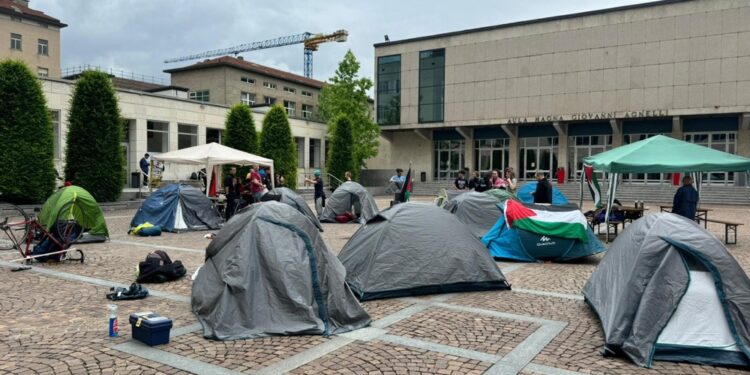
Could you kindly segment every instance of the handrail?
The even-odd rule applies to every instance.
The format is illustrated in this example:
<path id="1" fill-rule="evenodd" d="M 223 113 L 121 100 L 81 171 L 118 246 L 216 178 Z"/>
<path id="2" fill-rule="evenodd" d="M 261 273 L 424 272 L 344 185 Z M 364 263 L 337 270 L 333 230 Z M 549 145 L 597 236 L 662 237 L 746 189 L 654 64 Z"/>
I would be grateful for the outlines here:
<path id="1" fill-rule="evenodd" d="M 330 184 L 330 178 L 332 178 L 338 182 L 339 184 L 339 185 L 344 183 L 345 182 L 341 180 L 329 173 L 326 173 L 326 174 L 329 178 L 329 186 Z"/>

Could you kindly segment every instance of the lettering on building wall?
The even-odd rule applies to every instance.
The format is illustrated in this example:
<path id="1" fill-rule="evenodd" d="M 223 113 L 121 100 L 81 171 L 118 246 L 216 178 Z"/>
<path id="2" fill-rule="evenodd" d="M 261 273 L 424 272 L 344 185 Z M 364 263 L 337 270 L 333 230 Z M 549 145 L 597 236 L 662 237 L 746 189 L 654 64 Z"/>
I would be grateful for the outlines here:
<path id="1" fill-rule="evenodd" d="M 551 122 L 577 121 L 598 120 L 623 119 L 658 118 L 669 117 L 669 110 L 664 109 L 658 110 L 648 110 L 620 112 L 596 112 L 576 113 L 568 115 L 543 115 L 527 117 L 511 117 L 500 123 L 513 124 L 538 123 Z"/>

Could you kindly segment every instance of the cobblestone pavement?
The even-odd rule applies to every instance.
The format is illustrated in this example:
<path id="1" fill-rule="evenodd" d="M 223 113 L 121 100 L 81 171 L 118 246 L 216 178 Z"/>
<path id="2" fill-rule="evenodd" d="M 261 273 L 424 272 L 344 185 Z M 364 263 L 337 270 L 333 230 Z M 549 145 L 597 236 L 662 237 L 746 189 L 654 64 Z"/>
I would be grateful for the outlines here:
<path id="1" fill-rule="evenodd" d="M 113 339 L 107 336 L 107 294 L 110 286 L 133 283 L 135 266 L 151 251 L 161 248 L 184 263 L 190 275 L 202 264 L 207 232 L 167 233 L 160 237 L 144 238 L 127 236 L 128 224 L 136 210 L 120 210 L 105 213 L 112 238 L 108 243 L 79 245 L 86 252 L 85 264 L 65 263 L 37 265 L 30 271 L 11 272 L 17 252 L 0 251 L 0 353 L 0 374 L 62 374 L 97 373 L 119 374 L 246 373 L 269 374 L 479 374 L 483 373 L 562 374 L 677 374 L 742 373 L 737 369 L 659 362 L 651 369 L 639 368 L 626 359 L 600 356 L 603 340 L 599 322 L 579 293 L 603 256 L 599 255 L 570 263 L 527 263 L 497 262 L 513 287 L 512 291 L 464 293 L 371 301 L 362 303 L 373 319 L 373 326 L 338 336 L 284 336 L 223 342 L 204 339 L 189 304 L 192 283 L 188 276 L 172 283 L 146 285 L 153 294 L 143 301 L 117 301 L 121 336 Z M 132 340 L 127 315 L 140 311 L 155 311 L 174 320 L 171 343 L 151 349 Z M 332 252 L 338 253 L 359 226 L 355 225 L 324 224 L 323 236 Z M 750 228 L 740 228 L 738 243 L 728 247 L 745 271 L 750 270 Z M 750 207 L 715 207 L 711 214 L 714 218 L 746 222 Z M 723 226 L 710 223 L 709 230 L 723 240 Z M 378 198 L 378 205 L 386 207 L 389 200 Z M 417 197 L 418 202 L 432 199 Z"/>

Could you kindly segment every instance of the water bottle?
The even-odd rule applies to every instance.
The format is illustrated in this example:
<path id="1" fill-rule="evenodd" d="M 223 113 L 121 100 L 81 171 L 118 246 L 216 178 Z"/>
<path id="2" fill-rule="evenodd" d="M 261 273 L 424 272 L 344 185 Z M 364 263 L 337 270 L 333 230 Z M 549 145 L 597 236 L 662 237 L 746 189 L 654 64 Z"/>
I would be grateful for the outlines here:
<path id="1" fill-rule="evenodd" d="M 109 337 L 118 337 L 118 328 L 117 309 L 117 305 L 113 304 L 108 305 L 109 311 Z"/>

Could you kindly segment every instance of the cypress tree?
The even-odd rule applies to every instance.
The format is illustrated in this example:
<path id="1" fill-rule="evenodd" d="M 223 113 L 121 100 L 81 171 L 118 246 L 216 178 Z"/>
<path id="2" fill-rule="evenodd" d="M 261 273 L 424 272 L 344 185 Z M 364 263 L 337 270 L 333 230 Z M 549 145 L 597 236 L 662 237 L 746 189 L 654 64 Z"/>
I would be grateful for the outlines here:
<path id="1" fill-rule="evenodd" d="M 258 154 L 258 138 L 252 113 L 248 106 L 241 104 L 237 104 L 232 107 L 228 113 L 225 123 L 225 127 L 223 141 L 224 145 L 246 152 L 253 154 Z M 250 168 L 248 166 L 242 167 L 237 166 L 238 170 L 237 176 L 244 179 Z M 224 173 L 226 176 L 232 166 L 224 165 Z"/>
<path id="2" fill-rule="evenodd" d="M 0 62 L 0 191 L 0 200 L 17 203 L 42 203 L 53 192 L 56 174 L 53 161 L 54 139 L 52 124 L 40 83 L 23 62 L 6 60 Z"/>
<path id="3" fill-rule="evenodd" d="M 264 119 L 263 123 L 260 146 L 261 155 L 274 160 L 274 173 L 277 173 L 284 177 L 286 186 L 292 189 L 296 189 L 297 175 L 297 157 L 296 146 L 293 140 L 291 132 L 291 128 L 284 108 L 279 105 L 275 105 L 269 110 Z"/>
<path id="4" fill-rule="evenodd" d="M 97 201 L 104 202 L 116 201 L 120 196 L 125 180 L 125 162 L 121 145 L 123 137 L 123 129 L 116 94 L 109 76 L 103 72 L 85 71 L 75 83 L 68 120 L 69 126 L 67 140 L 65 174 L 66 179 L 90 192 Z"/>
<path id="5" fill-rule="evenodd" d="M 355 165 L 354 154 L 354 146 L 351 121 L 347 116 L 342 114 L 336 117 L 334 121 L 334 130 L 328 157 L 327 166 L 328 173 L 342 181 L 345 181 L 345 172 L 353 170 Z"/>

